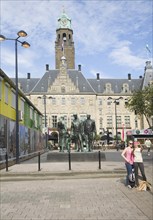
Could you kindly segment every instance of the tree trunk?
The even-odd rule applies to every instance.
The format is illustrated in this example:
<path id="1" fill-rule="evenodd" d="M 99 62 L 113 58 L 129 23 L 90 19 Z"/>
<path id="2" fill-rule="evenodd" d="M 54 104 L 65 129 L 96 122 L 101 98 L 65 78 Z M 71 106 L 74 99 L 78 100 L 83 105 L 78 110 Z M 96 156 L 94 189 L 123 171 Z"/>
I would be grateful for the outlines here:
<path id="1" fill-rule="evenodd" d="M 148 117 L 145 115 L 144 115 L 146 119 L 150 129 L 151 125 L 151 124 Z"/>

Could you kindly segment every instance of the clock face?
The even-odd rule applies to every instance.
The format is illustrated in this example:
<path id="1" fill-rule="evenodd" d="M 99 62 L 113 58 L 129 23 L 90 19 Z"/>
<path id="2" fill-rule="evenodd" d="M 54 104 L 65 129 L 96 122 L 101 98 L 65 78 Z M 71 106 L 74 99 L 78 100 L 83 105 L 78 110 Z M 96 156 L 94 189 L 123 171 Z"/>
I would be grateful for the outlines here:
<path id="1" fill-rule="evenodd" d="M 65 18 L 61 20 L 61 24 L 64 26 L 68 25 L 67 24 L 67 18 L 66 20 Z"/>

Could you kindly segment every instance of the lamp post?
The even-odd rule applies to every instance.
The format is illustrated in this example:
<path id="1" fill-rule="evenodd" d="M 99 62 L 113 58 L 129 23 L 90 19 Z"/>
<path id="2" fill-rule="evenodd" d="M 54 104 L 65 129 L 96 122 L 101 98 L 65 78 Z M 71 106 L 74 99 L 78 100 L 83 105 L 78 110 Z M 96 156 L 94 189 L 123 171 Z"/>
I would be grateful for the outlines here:
<path id="1" fill-rule="evenodd" d="M 43 99 L 44 109 L 44 114 L 45 124 L 44 122 L 45 130 L 45 147 L 47 150 L 48 144 L 47 145 L 48 140 L 48 132 L 46 131 L 47 127 L 47 120 L 46 107 L 46 101 L 47 97 L 45 94 L 41 97 L 40 95 L 38 98 L 39 99 Z M 51 95 L 49 98 L 48 96 L 48 99 L 52 99 Z"/>
<path id="2" fill-rule="evenodd" d="M 114 100 L 115 106 L 115 123 L 116 127 L 115 125 L 116 129 L 116 148 L 118 145 L 118 133 L 117 120 L 117 106 L 116 108 L 117 104 L 117 100 L 116 99 Z"/>
<path id="3" fill-rule="evenodd" d="M 18 165 L 19 161 L 19 122 L 18 105 L 18 53 L 17 46 L 19 42 L 23 47 L 28 48 L 30 47 L 30 44 L 27 42 L 26 41 L 22 42 L 18 39 L 21 37 L 26 37 L 27 35 L 28 34 L 24 31 L 22 30 L 17 33 L 18 37 L 16 38 L 6 38 L 5 36 L 1 35 L 0 36 L 0 41 L 8 40 L 12 40 L 15 41 L 15 75 L 16 91 L 16 162 Z"/>
<path id="4" fill-rule="evenodd" d="M 153 114 L 151 117 L 152 123 L 151 127 L 153 131 Z M 153 97 L 151 97 L 151 105 L 152 107 L 151 108 L 153 109 Z"/>

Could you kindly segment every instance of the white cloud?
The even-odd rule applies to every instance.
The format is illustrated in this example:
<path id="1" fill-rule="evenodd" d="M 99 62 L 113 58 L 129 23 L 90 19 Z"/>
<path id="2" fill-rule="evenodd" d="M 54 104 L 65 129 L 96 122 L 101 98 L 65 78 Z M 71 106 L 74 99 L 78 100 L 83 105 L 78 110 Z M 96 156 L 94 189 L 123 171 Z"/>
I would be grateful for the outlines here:
<path id="1" fill-rule="evenodd" d="M 122 46 L 124 47 L 114 49 L 110 54 L 110 58 L 112 58 L 112 62 L 118 65 L 123 66 L 129 66 L 130 68 L 137 69 L 141 69 L 145 62 L 145 59 L 133 55 L 132 52 L 128 46 Z"/>
<path id="2" fill-rule="evenodd" d="M 18 55 L 17 53 L 19 65 L 26 65 L 28 67 L 32 66 L 32 60 L 33 62 L 37 59 L 38 55 L 35 52 L 29 51 L 28 52 L 29 48 L 23 48 L 24 52 L 20 50 L 20 52 L 18 49 Z M 2 63 L 3 62 L 7 65 L 14 66 L 15 64 L 15 52 L 10 49 L 3 49 L 3 46 L 1 49 L 1 52 L 3 55 L 1 59 L 2 59 Z"/>

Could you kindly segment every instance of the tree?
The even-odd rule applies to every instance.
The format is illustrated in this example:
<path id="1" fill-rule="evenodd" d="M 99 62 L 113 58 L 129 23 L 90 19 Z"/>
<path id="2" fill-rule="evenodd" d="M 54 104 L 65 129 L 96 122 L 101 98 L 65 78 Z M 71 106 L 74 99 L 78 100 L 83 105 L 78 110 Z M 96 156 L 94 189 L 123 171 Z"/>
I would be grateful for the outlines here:
<path id="1" fill-rule="evenodd" d="M 144 115 L 148 123 L 149 127 L 151 127 L 150 117 L 153 116 L 153 85 L 151 85 L 146 87 L 142 90 L 135 91 L 132 96 L 133 97 L 130 97 L 126 106 L 130 111 L 134 112 L 138 115 L 140 116 Z"/>

